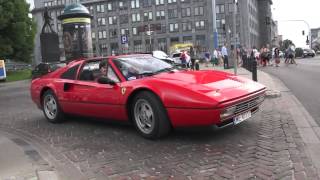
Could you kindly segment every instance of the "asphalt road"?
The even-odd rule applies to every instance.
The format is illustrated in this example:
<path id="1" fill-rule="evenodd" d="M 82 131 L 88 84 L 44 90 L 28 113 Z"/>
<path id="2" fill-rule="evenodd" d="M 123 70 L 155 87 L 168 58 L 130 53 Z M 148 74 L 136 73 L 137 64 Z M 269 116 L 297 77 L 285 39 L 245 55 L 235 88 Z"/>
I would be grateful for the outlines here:
<path id="1" fill-rule="evenodd" d="M 305 107 L 310 114 L 320 126 L 320 65 L 320 56 L 314 58 L 296 59 L 298 65 L 287 65 L 283 64 L 283 59 L 281 66 L 277 68 L 273 67 L 259 68 L 261 70 L 270 74 L 277 77 L 284 82 L 284 83 L 292 92 L 299 100 Z"/>

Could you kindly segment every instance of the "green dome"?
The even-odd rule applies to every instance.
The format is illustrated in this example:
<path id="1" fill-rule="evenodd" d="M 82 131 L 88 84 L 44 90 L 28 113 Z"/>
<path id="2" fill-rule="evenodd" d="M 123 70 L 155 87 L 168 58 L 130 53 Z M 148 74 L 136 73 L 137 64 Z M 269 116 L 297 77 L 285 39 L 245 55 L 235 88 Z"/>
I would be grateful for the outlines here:
<path id="1" fill-rule="evenodd" d="M 63 14 L 58 17 L 59 20 L 67 18 L 76 17 L 87 17 L 92 18 L 92 17 L 89 12 L 87 8 L 81 4 L 75 3 L 73 4 L 71 4 L 65 7 L 64 10 Z"/>

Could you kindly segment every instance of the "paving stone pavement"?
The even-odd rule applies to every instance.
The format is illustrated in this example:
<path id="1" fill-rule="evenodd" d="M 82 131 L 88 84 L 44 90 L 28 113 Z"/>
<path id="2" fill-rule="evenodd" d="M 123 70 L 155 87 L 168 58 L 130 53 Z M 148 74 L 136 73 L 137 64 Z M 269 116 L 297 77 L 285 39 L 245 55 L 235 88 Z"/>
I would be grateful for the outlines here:
<path id="1" fill-rule="evenodd" d="M 214 130 L 210 128 L 202 128 L 180 129 L 174 131 L 166 138 L 154 141 L 141 138 L 132 126 L 93 120 L 89 118 L 69 118 L 67 122 L 60 124 L 51 124 L 46 121 L 41 111 L 32 103 L 29 93 L 29 80 L 0 86 L 0 130 L 19 136 L 38 150 L 39 154 L 49 163 L 49 167 L 58 172 L 60 179 L 202 179 L 320 179 L 316 169 L 310 158 L 294 121 L 289 112 L 282 107 L 287 101 L 285 97 L 267 98 L 258 113 L 252 118 L 234 127 L 230 127 L 220 130 Z"/>

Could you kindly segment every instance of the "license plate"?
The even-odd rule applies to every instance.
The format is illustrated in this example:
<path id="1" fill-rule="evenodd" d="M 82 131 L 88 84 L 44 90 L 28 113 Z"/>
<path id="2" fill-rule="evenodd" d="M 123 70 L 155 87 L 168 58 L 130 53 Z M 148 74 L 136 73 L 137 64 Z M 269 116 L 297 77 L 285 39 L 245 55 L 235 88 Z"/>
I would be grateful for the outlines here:
<path id="1" fill-rule="evenodd" d="M 234 118 L 234 125 L 238 124 L 251 117 L 251 111 L 248 111 L 248 112 L 241 114 L 235 117 Z"/>

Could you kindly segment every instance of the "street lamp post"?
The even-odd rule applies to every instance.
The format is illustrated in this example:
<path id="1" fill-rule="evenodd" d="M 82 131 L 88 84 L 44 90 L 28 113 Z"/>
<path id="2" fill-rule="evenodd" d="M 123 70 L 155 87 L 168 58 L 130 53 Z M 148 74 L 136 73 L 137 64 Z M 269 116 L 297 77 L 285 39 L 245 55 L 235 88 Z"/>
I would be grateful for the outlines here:
<path id="1" fill-rule="evenodd" d="M 213 25 L 213 40 L 214 46 L 213 46 L 215 50 L 218 46 L 218 35 L 216 21 L 216 0 L 212 0 L 212 9 Z"/>
<path id="2" fill-rule="evenodd" d="M 236 49 L 237 44 L 236 39 L 237 41 L 236 35 L 237 37 L 236 26 L 236 19 L 237 9 L 237 5 L 238 1 L 236 0 L 234 0 L 234 4 L 233 19 L 233 31 L 234 47 L 233 51 L 234 55 L 234 74 L 237 75 L 237 68 L 238 64 L 237 57 L 237 47 Z"/>

